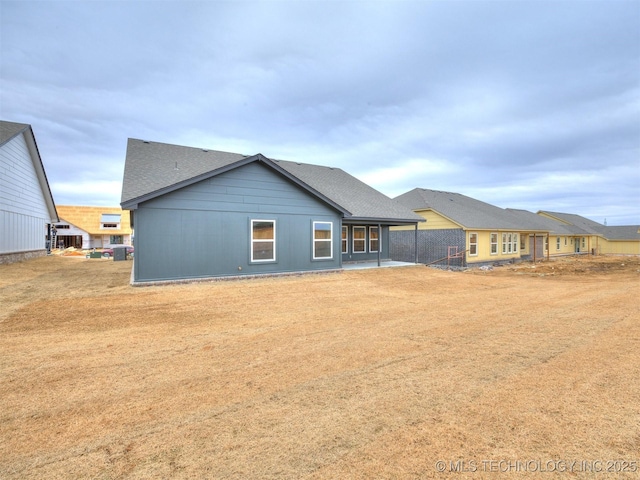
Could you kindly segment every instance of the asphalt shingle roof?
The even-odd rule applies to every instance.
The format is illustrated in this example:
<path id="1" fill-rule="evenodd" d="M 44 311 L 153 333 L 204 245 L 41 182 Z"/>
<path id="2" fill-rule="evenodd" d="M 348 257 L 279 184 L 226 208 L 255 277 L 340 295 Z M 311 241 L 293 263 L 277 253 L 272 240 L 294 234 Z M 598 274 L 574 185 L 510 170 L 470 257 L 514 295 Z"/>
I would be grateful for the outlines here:
<path id="1" fill-rule="evenodd" d="M 457 193 L 417 188 L 395 198 L 397 200 L 413 210 L 422 210 L 431 209 L 464 227 L 468 229 L 482 229 L 521 230 L 532 230 L 532 226 L 517 215 L 499 207 Z"/>
<path id="2" fill-rule="evenodd" d="M 30 126 L 26 124 L 4 121 L 0 121 L 0 145 L 4 144 L 20 133 L 29 128 Z"/>
<path id="3" fill-rule="evenodd" d="M 620 226 L 606 226 L 599 223 L 576 214 L 563 213 L 559 212 L 541 211 L 539 213 L 554 217 L 560 225 L 564 225 L 573 235 L 599 235 L 609 240 L 640 240 L 640 225 Z"/>
<path id="4" fill-rule="evenodd" d="M 128 140 L 121 201 L 124 208 L 192 183 L 215 175 L 249 162 L 264 159 L 266 164 L 274 168 L 280 168 L 300 185 L 341 209 L 347 219 L 389 222 L 416 222 L 424 220 L 409 209 L 342 170 L 343 169 L 279 160 L 268 159 L 258 154 L 253 156 L 132 139 Z"/>
<path id="5" fill-rule="evenodd" d="M 577 227 L 582 230 L 582 232 L 590 234 L 600 234 L 604 225 L 598 223 L 576 214 L 572 214 L 546 211 L 540 211 L 539 213 L 545 214 L 554 217 L 560 221 L 572 226 Z"/>
<path id="6" fill-rule="evenodd" d="M 550 218 L 542 216 L 526 210 L 506 208 L 506 210 L 510 213 L 519 217 L 521 222 L 525 223 L 535 230 L 542 230 L 557 235 L 564 235 L 568 236 L 575 235 L 586 235 L 585 231 L 577 227 L 564 224 Z"/>
<path id="7" fill-rule="evenodd" d="M 609 240 L 633 240 L 640 241 L 640 225 L 630 225 L 628 226 L 604 226 L 602 231 L 602 235 Z"/>

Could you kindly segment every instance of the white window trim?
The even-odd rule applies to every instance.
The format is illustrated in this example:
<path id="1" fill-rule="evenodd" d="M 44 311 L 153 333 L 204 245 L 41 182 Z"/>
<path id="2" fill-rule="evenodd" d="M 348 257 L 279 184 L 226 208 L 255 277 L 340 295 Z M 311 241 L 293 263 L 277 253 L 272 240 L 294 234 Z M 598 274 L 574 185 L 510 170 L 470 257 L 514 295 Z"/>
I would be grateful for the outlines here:
<path id="1" fill-rule="evenodd" d="M 348 252 L 349 229 L 348 226 L 342 226 L 341 229 L 341 253 L 343 254 L 347 254 Z M 345 237 L 343 240 L 342 235 L 345 231 L 346 233 Z M 343 246 L 344 244 L 344 248 L 343 250 Z"/>
<path id="2" fill-rule="evenodd" d="M 517 254 L 519 250 L 518 245 L 519 242 L 518 241 L 519 234 L 517 233 L 513 233 L 512 241 L 513 246 L 512 250 L 514 251 L 511 253 Z"/>
<path id="3" fill-rule="evenodd" d="M 352 229 L 352 252 L 355 254 L 366 253 L 367 243 L 367 231 L 366 226 L 353 226 Z M 360 241 L 361 240 L 365 243 L 363 243 L 364 247 L 364 250 L 360 251 L 356 251 L 355 246 L 355 244 L 356 240 Z M 357 239 L 355 233 L 356 229 L 360 230 L 361 228 L 364 232 L 364 238 L 362 239 Z"/>
<path id="4" fill-rule="evenodd" d="M 368 240 L 369 252 L 376 253 L 377 253 L 379 248 L 381 250 L 380 228 L 379 230 L 377 226 L 370 226 L 369 229 L 369 238 Z M 378 249 L 374 250 L 372 247 L 372 241 L 373 241 L 372 237 L 371 232 L 374 229 L 378 230 L 378 239 L 377 237 L 378 245 Z"/>
<path id="5" fill-rule="evenodd" d="M 478 241 L 479 237 L 477 232 L 469 232 L 469 238 L 468 236 L 469 242 L 469 256 L 478 256 Z M 476 253 L 471 253 L 471 245 L 474 244 L 476 248 L 475 249 Z M 475 243 L 470 242 L 473 235 L 475 235 L 476 241 Z"/>
<path id="6" fill-rule="evenodd" d="M 505 255 L 507 254 L 507 233 L 502 233 L 502 254 Z"/>
<path id="7" fill-rule="evenodd" d="M 313 221 L 312 232 L 312 258 L 315 260 L 326 260 L 333 259 L 333 222 L 329 221 Z M 326 257 L 315 257 L 315 250 L 316 242 L 327 242 L 328 240 L 330 247 L 330 255 Z M 315 239 L 316 224 L 328 224 L 330 227 L 329 231 L 330 233 L 330 239 Z"/>
<path id="8" fill-rule="evenodd" d="M 107 222 L 105 223 L 101 223 L 101 229 L 110 230 L 119 230 L 120 228 L 120 224 L 118 223 Z"/>
<path id="9" fill-rule="evenodd" d="M 499 234 L 496 232 L 491 232 L 490 235 L 490 254 L 493 255 L 498 255 L 499 251 L 499 247 L 498 242 L 499 244 Z M 495 236 L 495 242 L 491 241 L 492 237 Z M 495 245 L 495 253 L 493 250 Z"/>
<path id="10" fill-rule="evenodd" d="M 276 220 L 270 219 L 251 219 L 250 224 L 250 236 L 251 240 L 250 245 L 250 253 L 251 263 L 265 263 L 270 262 L 272 263 L 276 261 Z M 269 222 L 273 223 L 273 239 L 254 239 L 253 235 L 254 229 L 254 224 L 259 222 Z M 273 258 L 267 259 L 254 259 L 254 242 L 273 242 Z"/>

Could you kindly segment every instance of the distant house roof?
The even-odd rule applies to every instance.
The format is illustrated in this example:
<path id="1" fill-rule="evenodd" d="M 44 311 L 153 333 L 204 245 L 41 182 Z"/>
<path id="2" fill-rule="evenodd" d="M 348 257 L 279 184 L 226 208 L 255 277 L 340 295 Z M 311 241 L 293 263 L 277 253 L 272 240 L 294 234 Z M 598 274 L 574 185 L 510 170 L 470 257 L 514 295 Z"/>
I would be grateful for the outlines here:
<path id="1" fill-rule="evenodd" d="M 598 235 L 610 240 L 640 240 L 640 225 L 620 226 L 606 226 L 599 223 L 576 214 L 563 213 L 559 212 L 539 211 L 538 216 L 551 219 L 565 226 L 568 231 L 575 235 Z"/>
<path id="2" fill-rule="evenodd" d="M 549 217 L 550 217 L 560 222 L 582 229 L 583 232 L 591 234 L 600 234 L 604 225 L 576 214 L 545 211 L 540 211 L 537 213 Z"/>
<path id="3" fill-rule="evenodd" d="M 640 225 L 631 225 L 629 226 L 604 226 L 602 230 L 602 234 L 606 239 L 611 240 L 631 240 L 640 241 Z"/>
<path id="4" fill-rule="evenodd" d="M 49 215 L 51 221 L 58 221 L 58 217 L 55 204 L 48 181 L 42 160 L 37 145 L 34 133 L 30 125 L 26 124 L 0 120 L 0 148 L 19 135 L 24 134 L 25 141 L 30 154 L 35 171 L 47 208 Z"/>
<path id="5" fill-rule="evenodd" d="M 528 231 L 533 231 L 538 229 L 520 217 L 504 209 L 472 198 L 458 193 L 416 188 L 397 197 L 395 199 L 415 211 L 424 210 L 432 210 L 454 222 L 464 228 L 486 230 L 490 229 Z M 547 231 L 544 227 L 540 226 L 541 230 Z"/>
<path id="6" fill-rule="evenodd" d="M 124 209 L 136 209 L 138 204 L 167 193 L 253 162 L 258 162 L 278 172 L 296 184 L 342 213 L 345 219 L 356 221 L 378 221 L 386 223 L 415 223 L 424 220 L 409 209 L 347 173 L 343 169 L 287 161 L 270 159 L 260 154 L 250 156 L 239 154 L 132 139 L 128 139 L 121 204 Z"/>
<path id="7" fill-rule="evenodd" d="M 576 235 L 584 235 L 587 233 L 580 228 L 562 223 L 547 217 L 525 210 L 507 208 L 506 210 L 510 213 L 519 217 L 521 222 L 525 223 L 535 230 L 541 230 L 546 231 L 555 235 L 575 236 Z"/>
<path id="8" fill-rule="evenodd" d="M 58 205 L 58 211 L 60 219 L 92 235 L 130 235 L 132 231 L 130 223 L 130 212 L 117 207 L 76 206 L 70 206 Z M 102 223 L 119 223 L 119 228 L 102 229 Z"/>

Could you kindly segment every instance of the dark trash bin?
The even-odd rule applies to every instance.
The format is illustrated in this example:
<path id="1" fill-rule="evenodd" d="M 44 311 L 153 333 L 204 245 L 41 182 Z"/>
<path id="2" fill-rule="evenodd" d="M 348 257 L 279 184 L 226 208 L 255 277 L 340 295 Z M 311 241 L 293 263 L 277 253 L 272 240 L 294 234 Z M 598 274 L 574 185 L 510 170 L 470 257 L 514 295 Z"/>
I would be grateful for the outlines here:
<path id="1" fill-rule="evenodd" d="M 114 261 L 124 261 L 127 259 L 126 256 L 126 247 L 117 247 L 113 249 L 114 254 L 113 252 Z"/>

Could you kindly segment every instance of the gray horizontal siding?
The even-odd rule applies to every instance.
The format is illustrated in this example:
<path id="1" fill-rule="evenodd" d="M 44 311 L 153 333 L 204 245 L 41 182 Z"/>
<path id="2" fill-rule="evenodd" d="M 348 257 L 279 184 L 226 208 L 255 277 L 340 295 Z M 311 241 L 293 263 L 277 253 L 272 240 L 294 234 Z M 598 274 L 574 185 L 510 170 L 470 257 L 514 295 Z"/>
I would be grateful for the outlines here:
<path id="1" fill-rule="evenodd" d="M 171 208 L 181 210 L 193 210 L 249 212 L 256 211 L 298 214 L 304 215 L 316 212 L 321 213 L 326 207 L 301 189 L 295 186 L 276 173 L 259 164 L 254 163 L 198 183 L 150 201 L 145 204 L 157 208 Z"/>
<path id="2" fill-rule="evenodd" d="M 338 268 L 340 264 L 340 214 L 271 170 L 257 163 L 253 163 L 141 204 L 135 213 L 136 243 L 135 281 L 146 281 L 276 273 Z M 276 261 L 272 263 L 250 263 L 250 223 L 251 219 L 276 220 Z M 329 221 L 333 223 L 333 260 L 314 260 L 312 253 L 312 221 Z"/>

